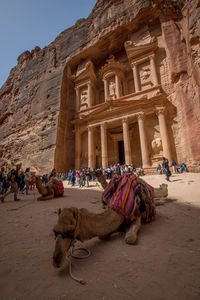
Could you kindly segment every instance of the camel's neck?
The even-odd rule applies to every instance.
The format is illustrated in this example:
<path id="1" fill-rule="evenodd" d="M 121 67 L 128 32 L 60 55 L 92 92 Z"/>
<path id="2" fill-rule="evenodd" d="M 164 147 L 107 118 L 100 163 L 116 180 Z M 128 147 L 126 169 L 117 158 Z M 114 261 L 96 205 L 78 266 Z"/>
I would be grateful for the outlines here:
<path id="1" fill-rule="evenodd" d="M 108 184 L 103 174 L 99 175 L 97 175 L 97 179 L 102 186 L 104 190 L 106 188 Z"/>
<path id="2" fill-rule="evenodd" d="M 36 181 L 36 187 L 41 195 L 46 194 L 47 193 L 47 189 L 42 185 L 42 181 L 38 181 L 40 180 Z"/>
<path id="3" fill-rule="evenodd" d="M 111 209 L 107 209 L 105 212 L 98 214 L 89 213 L 88 211 L 84 212 L 81 212 L 81 218 L 80 222 L 79 231 L 77 238 L 78 239 L 82 241 L 89 239 L 96 236 L 102 237 L 110 234 L 117 231 L 119 227 L 122 223 L 124 221 L 124 217 L 120 214 Z"/>

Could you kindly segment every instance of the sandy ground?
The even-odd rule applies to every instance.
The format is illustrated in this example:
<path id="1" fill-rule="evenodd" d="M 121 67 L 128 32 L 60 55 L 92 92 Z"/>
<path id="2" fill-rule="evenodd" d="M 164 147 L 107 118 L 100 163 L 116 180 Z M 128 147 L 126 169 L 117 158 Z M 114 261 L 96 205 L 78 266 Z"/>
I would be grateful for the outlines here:
<path id="1" fill-rule="evenodd" d="M 56 210 L 60 207 L 74 206 L 79 208 L 84 207 L 94 212 L 102 211 L 99 200 L 101 192 L 99 187 L 92 187 L 83 189 L 66 186 L 64 197 L 44 202 L 36 201 L 38 194 L 33 192 L 29 195 L 20 195 L 21 202 L 14 202 L 12 194 L 7 198 L 5 203 L 0 205 L 0 218 L 1 222 L 0 241 L 0 300 L 42 299 L 46 299 L 111 300 L 127 300 L 131 299 L 148 300 L 190 300 L 200 299 L 200 174 L 187 174 L 173 175 L 169 184 L 169 202 L 162 206 L 157 207 L 157 218 L 152 224 L 143 224 L 136 245 L 126 245 L 124 239 L 124 233 L 117 233 L 105 241 L 93 238 L 82 245 L 91 251 L 90 257 L 83 260 L 72 260 L 72 267 L 73 274 L 84 279 L 87 283 L 82 285 L 72 280 L 69 276 L 67 261 L 62 269 L 55 269 L 52 264 L 52 258 L 55 242 L 52 229 L 57 220 Z M 166 181 L 163 175 L 143 176 L 146 181 L 156 187 Z"/>

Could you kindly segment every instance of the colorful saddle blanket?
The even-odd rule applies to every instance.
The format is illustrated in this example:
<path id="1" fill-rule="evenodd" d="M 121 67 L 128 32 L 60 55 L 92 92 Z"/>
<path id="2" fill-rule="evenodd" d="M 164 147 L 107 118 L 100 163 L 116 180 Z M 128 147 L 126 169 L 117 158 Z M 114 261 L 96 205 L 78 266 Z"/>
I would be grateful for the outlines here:
<path id="1" fill-rule="evenodd" d="M 118 175 L 113 176 L 107 187 L 103 193 L 103 198 L 104 202 L 108 203 L 108 207 L 113 209 L 123 214 L 125 218 L 128 222 L 136 220 L 137 214 L 138 216 L 138 211 L 142 212 L 146 212 L 146 217 L 145 221 L 150 222 L 155 216 L 155 210 L 153 204 L 153 198 L 154 188 L 148 184 L 143 180 L 139 178 L 134 174 L 125 174 L 122 176 L 116 176 Z"/>
<path id="2" fill-rule="evenodd" d="M 56 180 L 55 184 L 56 194 L 58 196 L 63 196 L 64 190 L 63 182 L 59 180 Z"/>

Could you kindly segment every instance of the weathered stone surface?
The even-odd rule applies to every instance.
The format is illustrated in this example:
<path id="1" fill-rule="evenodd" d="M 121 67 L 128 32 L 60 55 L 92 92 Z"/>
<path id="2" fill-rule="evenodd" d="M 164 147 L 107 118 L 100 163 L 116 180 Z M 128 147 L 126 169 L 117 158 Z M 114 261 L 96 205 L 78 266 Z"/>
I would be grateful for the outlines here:
<path id="1" fill-rule="evenodd" d="M 176 115 L 171 119 L 167 119 L 169 130 L 170 139 L 174 141 L 172 150 L 174 158 L 180 163 L 183 161 L 193 166 L 197 165 L 200 160 L 200 147 L 199 143 L 200 129 L 200 37 L 200 8 L 197 0 L 190 0 L 181 10 L 172 4 L 168 6 L 161 1 L 136 0 L 132 1 L 126 0 L 98 0 L 88 19 L 80 21 L 74 26 L 64 31 L 49 45 L 41 50 L 38 46 L 30 52 L 26 51 L 19 56 L 17 66 L 11 70 L 10 75 L 0 91 L 0 153 L 2 164 L 10 161 L 14 163 L 21 161 L 24 167 L 33 166 L 40 172 L 48 172 L 55 166 L 60 171 L 66 171 L 75 166 L 75 138 L 71 120 L 76 119 L 75 108 L 76 97 L 71 76 L 75 74 L 77 65 L 80 59 L 91 58 L 94 62 L 96 71 L 103 65 L 105 60 L 112 54 L 118 53 L 120 60 L 120 49 L 124 49 L 124 41 L 131 40 L 138 45 L 142 44 L 150 38 L 157 38 L 158 44 L 156 63 L 159 82 L 169 101 L 176 109 Z M 130 93 L 134 93 L 131 81 L 131 68 L 127 61 L 121 58 L 127 69 L 127 78 L 130 78 L 128 85 Z M 148 66 L 143 66 L 140 72 L 144 72 Z"/>

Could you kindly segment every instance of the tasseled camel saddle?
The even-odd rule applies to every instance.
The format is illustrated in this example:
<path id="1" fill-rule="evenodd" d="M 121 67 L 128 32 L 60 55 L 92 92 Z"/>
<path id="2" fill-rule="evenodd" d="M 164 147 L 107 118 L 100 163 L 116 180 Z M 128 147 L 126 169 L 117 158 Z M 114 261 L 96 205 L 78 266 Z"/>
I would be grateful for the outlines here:
<path id="1" fill-rule="evenodd" d="M 148 184 L 143 180 L 139 178 L 134 174 L 125 174 L 122 176 L 116 176 L 118 175 L 113 176 L 110 182 L 106 188 L 103 193 L 103 201 L 108 204 L 108 207 L 113 209 L 119 212 L 124 215 L 126 221 L 131 222 L 135 220 L 138 215 L 138 209 L 141 213 L 146 211 L 146 222 L 149 222 L 154 219 L 155 215 L 155 209 L 153 205 L 153 198 L 154 188 Z"/>

